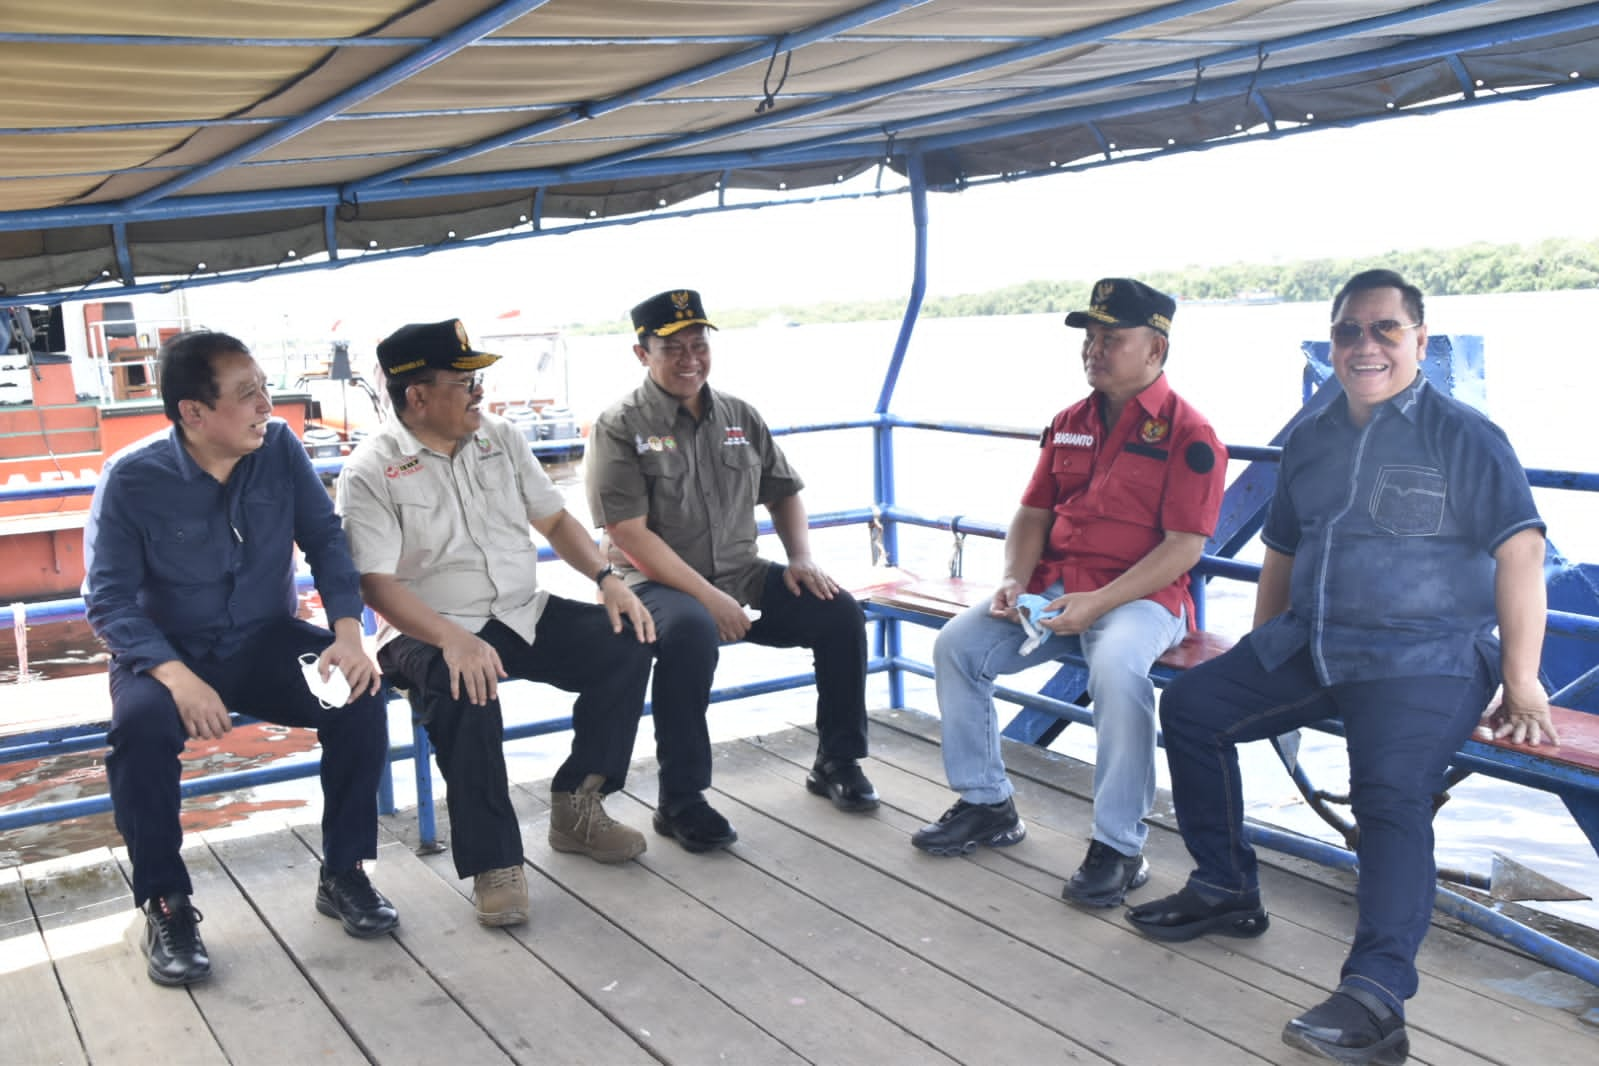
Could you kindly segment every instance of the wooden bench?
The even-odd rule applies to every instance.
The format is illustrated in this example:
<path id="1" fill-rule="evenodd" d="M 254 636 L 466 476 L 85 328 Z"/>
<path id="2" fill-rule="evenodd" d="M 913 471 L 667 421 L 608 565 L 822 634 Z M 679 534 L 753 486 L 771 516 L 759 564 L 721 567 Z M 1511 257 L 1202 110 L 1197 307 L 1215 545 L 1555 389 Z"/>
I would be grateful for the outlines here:
<path id="1" fill-rule="evenodd" d="M 1450 784 L 1474 771 L 1560 795 L 1599 854 L 1599 714 L 1553 705 L 1550 714 L 1562 740 L 1559 746 L 1518 744 L 1508 740 L 1469 739 L 1458 753 Z M 884 569 L 879 580 L 862 580 L 857 595 L 870 618 L 904 621 L 939 629 L 955 614 L 989 599 L 993 586 L 960 578 L 926 579 L 895 569 Z M 1201 631 L 1189 633 L 1181 643 L 1161 656 L 1151 670 L 1151 678 L 1163 685 L 1182 672 L 1225 653 L 1235 642 L 1227 637 Z M 1277 746 L 1291 774 L 1314 808 L 1336 828 L 1347 834 L 1348 829 L 1325 810 L 1326 793 L 1311 794 L 1309 782 L 1291 765 L 1291 757 Z M 1314 727 L 1342 735 L 1338 723 L 1330 721 Z M 1065 655 L 1063 661 L 1085 668 L 1080 657 Z M 1091 716 L 1073 716 L 1069 720 L 1091 722 Z"/>

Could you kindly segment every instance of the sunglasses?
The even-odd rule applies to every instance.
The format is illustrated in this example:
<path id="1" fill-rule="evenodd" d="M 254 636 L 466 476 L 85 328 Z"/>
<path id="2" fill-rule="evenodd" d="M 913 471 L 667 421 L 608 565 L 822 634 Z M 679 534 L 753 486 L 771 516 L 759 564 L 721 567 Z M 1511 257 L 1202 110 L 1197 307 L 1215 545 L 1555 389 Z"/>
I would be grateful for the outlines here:
<path id="1" fill-rule="evenodd" d="M 1330 333 L 1332 341 L 1337 344 L 1346 346 L 1358 343 L 1367 332 L 1375 342 L 1386 347 L 1394 347 L 1403 342 L 1405 331 L 1419 327 L 1420 322 L 1402 323 L 1393 319 L 1383 319 L 1364 324 L 1349 319 L 1332 324 Z"/>
<path id="2" fill-rule="evenodd" d="M 463 387 L 472 392 L 481 390 L 484 383 L 484 376 L 483 372 L 477 372 L 467 379 L 434 378 L 433 384 Z"/>

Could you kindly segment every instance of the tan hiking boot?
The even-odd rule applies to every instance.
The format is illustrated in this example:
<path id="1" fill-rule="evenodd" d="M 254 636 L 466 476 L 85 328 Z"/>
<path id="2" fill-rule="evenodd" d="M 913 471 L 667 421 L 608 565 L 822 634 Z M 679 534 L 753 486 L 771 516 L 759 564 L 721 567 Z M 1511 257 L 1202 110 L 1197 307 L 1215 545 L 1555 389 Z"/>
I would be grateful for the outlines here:
<path id="1" fill-rule="evenodd" d="M 548 837 L 551 848 L 558 851 L 585 854 L 601 863 L 619 863 L 634 858 L 646 850 L 646 840 L 643 834 L 610 818 L 603 809 L 600 789 L 605 782 L 602 774 L 589 774 L 574 793 L 551 792 L 551 819 Z"/>
<path id="2" fill-rule="evenodd" d="M 474 878 L 474 894 L 478 922 L 484 926 L 497 927 L 521 924 L 527 921 L 529 910 L 527 885 L 522 865 L 495 869 L 476 874 Z"/>

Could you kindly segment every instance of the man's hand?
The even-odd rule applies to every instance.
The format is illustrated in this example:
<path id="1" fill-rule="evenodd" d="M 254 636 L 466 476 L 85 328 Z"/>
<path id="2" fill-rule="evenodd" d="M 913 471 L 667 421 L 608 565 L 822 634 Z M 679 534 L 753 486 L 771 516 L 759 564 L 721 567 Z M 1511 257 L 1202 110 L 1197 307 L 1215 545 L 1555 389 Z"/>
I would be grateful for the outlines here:
<path id="1" fill-rule="evenodd" d="M 1024 584 L 1013 579 L 1007 578 L 998 586 L 991 599 L 988 612 L 992 616 L 1014 622 L 1020 621 L 1016 608 L 1018 598 L 1024 591 Z"/>
<path id="2" fill-rule="evenodd" d="M 784 583 L 790 593 L 796 596 L 801 595 L 802 588 L 822 600 L 832 600 L 840 586 L 814 562 L 808 559 L 801 559 L 790 562 L 784 570 L 783 577 Z"/>
<path id="3" fill-rule="evenodd" d="M 710 614 L 717 628 L 718 636 L 722 643 L 731 643 L 741 640 L 748 632 L 751 622 L 743 608 L 734 598 L 718 589 L 713 589 L 707 600 L 701 601 Z"/>
<path id="4" fill-rule="evenodd" d="M 1547 695 L 1539 684 L 1519 686 L 1506 683 L 1491 701 L 1474 734 L 1478 740 L 1509 739 L 1513 742 L 1537 746 L 1546 742 L 1553 746 L 1559 746 L 1559 738 L 1551 717 Z"/>
<path id="5" fill-rule="evenodd" d="M 497 697 L 497 683 L 508 676 L 495 649 L 485 641 L 463 629 L 458 629 L 440 648 L 449 671 L 451 697 L 459 700 L 463 686 L 470 703 L 480 706 Z"/>
<path id="6" fill-rule="evenodd" d="M 1057 635 L 1069 636 L 1080 635 L 1092 626 L 1104 612 L 1100 607 L 1097 597 L 1091 592 L 1078 593 L 1068 593 L 1052 601 L 1048 606 L 1048 610 L 1058 610 L 1060 614 L 1039 623 Z"/>
<path id="7" fill-rule="evenodd" d="M 325 682 L 336 668 L 341 671 L 349 685 L 350 692 L 346 705 L 365 694 L 375 694 L 380 688 L 381 674 L 377 666 L 368 653 L 358 634 L 353 636 L 341 630 L 336 633 L 334 642 L 321 653 L 317 663 L 319 675 Z"/>
<path id="8" fill-rule="evenodd" d="M 606 579 L 599 588 L 599 598 L 608 613 L 613 633 L 622 632 L 622 619 L 624 615 L 631 620 L 638 640 L 642 643 L 652 643 L 657 639 L 653 618 L 647 608 L 628 585 L 619 578 L 613 577 Z"/>
<path id="9" fill-rule="evenodd" d="M 232 722 L 228 711 L 216 690 L 181 662 L 174 660 L 160 665 L 150 671 L 151 676 L 167 687 L 175 702 L 181 720 L 187 733 L 191 738 L 203 740 L 219 739 L 231 730 Z"/>

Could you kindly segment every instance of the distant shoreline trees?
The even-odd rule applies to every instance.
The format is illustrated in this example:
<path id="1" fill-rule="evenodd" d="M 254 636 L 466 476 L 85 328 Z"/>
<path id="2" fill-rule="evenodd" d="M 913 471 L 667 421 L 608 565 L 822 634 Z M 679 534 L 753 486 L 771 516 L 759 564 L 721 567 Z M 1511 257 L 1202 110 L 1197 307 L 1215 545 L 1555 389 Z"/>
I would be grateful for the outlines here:
<path id="1" fill-rule="evenodd" d="M 1530 245 L 1477 243 L 1448 249 L 1424 249 L 1369 256 L 1302 260 L 1279 264 L 1241 263 L 1140 273 L 1140 279 L 1185 301 L 1230 302 L 1329 302 L 1343 281 L 1360 270 L 1379 265 L 1397 270 L 1430 297 L 1599 288 L 1599 240 L 1551 238 Z M 923 303 L 922 317 L 982 317 L 1053 312 L 1078 306 L 1095 279 L 1033 280 L 984 292 L 930 298 Z M 715 315 L 721 328 L 747 328 L 772 320 L 800 324 L 896 320 L 903 314 L 903 300 L 876 300 L 720 310 Z M 580 335 L 628 331 L 625 321 L 571 325 L 567 332 Z"/>

